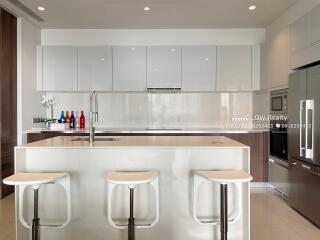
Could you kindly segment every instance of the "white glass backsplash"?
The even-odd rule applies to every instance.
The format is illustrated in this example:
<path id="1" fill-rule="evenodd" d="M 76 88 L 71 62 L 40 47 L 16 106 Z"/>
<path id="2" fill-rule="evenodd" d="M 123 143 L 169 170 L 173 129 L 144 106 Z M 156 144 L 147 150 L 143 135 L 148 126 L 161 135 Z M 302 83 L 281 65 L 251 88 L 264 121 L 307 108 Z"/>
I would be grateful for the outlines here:
<path id="1" fill-rule="evenodd" d="M 126 127 L 130 128 L 151 127 L 179 127 L 202 128 L 221 128 L 228 124 L 234 123 L 234 117 L 239 118 L 250 118 L 249 122 L 242 121 L 243 125 L 250 125 L 252 113 L 252 93 L 178 93 L 174 94 L 158 93 L 154 94 L 140 93 L 98 93 L 99 105 L 99 120 L 98 127 Z M 88 120 L 89 104 L 89 93 L 47 93 L 54 96 L 56 100 L 54 108 L 54 114 L 57 119 L 60 115 L 61 110 L 85 111 L 86 121 Z"/>

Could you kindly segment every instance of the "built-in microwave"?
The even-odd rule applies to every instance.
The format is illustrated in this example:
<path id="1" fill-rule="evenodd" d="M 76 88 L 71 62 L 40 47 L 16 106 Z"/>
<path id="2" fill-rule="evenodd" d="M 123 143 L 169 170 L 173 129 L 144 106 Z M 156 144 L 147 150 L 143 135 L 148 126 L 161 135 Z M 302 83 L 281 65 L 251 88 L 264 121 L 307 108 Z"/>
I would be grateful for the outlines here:
<path id="1" fill-rule="evenodd" d="M 287 114 L 288 110 L 288 89 L 282 89 L 284 90 L 280 90 L 271 92 L 271 98 L 270 109 L 272 114 Z"/>

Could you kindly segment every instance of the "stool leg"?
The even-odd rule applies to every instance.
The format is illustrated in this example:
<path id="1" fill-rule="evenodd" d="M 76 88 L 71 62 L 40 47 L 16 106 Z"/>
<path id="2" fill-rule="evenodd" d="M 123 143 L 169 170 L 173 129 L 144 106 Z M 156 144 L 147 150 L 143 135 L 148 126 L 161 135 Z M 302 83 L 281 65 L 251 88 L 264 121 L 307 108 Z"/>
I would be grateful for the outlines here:
<path id="1" fill-rule="evenodd" d="M 133 208 L 134 210 L 134 188 L 132 187 L 130 187 L 130 215 L 128 221 L 128 240 L 135 240 L 135 226 Z"/>
<path id="2" fill-rule="evenodd" d="M 37 188 L 38 189 L 34 189 L 34 215 L 32 223 L 32 240 L 40 240 L 40 220 L 38 214 L 38 203 L 39 189 Z"/>
<path id="3" fill-rule="evenodd" d="M 220 202 L 221 213 L 220 214 L 220 224 L 221 240 L 227 240 L 228 224 L 228 199 L 227 194 L 228 188 L 227 184 L 221 184 L 220 187 L 220 193 L 221 197 Z"/>

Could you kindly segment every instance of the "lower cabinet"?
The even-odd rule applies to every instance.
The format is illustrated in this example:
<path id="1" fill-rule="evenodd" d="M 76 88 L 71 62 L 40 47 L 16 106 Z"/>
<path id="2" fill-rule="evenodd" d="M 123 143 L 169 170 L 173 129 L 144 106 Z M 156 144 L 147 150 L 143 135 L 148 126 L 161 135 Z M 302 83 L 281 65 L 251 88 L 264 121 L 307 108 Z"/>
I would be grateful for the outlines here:
<path id="1" fill-rule="evenodd" d="M 250 146 L 250 154 L 251 162 L 250 167 L 254 182 L 268 182 L 268 132 L 262 132 L 260 133 L 233 133 L 211 134 L 197 134 L 196 136 L 225 136 L 248 146 Z M 83 136 L 88 135 L 83 133 L 69 134 L 49 132 L 43 133 L 27 133 L 27 139 L 28 143 L 42 140 L 58 136 Z M 164 133 L 160 134 L 148 134 L 144 133 L 138 134 L 127 134 L 111 133 L 105 134 L 96 134 L 102 136 L 131 136 L 135 135 L 144 136 L 195 136 L 194 134 L 168 134 Z"/>

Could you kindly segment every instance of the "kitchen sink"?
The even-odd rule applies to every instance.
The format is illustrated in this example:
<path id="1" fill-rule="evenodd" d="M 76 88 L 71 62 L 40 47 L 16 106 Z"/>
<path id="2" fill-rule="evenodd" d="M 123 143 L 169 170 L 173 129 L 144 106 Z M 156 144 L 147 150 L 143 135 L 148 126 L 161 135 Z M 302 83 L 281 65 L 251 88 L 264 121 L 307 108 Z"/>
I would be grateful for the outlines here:
<path id="1" fill-rule="evenodd" d="M 94 141 L 106 141 L 113 142 L 118 141 L 121 139 L 119 138 L 103 137 L 97 137 L 97 135 L 94 139 Z M 88 141 L 89 143 L 89 137 L 80 137 L 76 138 L 71 140 L 72 141 Z"/>

